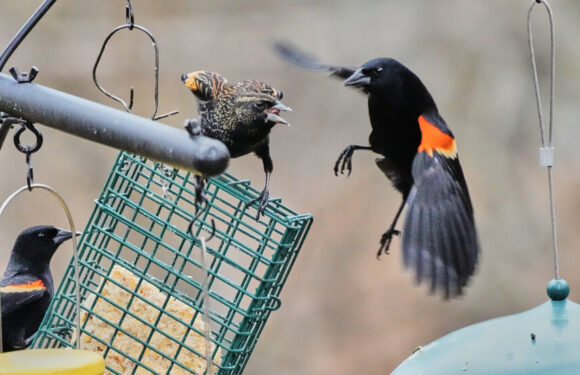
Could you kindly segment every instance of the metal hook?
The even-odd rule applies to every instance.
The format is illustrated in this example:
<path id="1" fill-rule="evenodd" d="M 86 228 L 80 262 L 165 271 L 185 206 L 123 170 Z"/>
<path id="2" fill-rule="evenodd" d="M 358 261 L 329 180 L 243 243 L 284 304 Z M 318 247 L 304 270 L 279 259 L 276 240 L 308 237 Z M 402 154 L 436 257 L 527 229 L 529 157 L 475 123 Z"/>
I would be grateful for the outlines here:
<path id="1" fill-rule="evenodd" d="M 201 176 L 196 175 L 195 177 L 195 214 L 187 227 L 187 231 L 191 236 L 195 238 L 192 231 L 193 225 L 201 216 L 204 212 L 208 211 L 210 207 L 207 199 L 204 192 L 205 184 L 205 179 Z M 212 228 L 210 236 L 207 241 L 211 240 L 215 235 L 216 228 L 215 225 L 215 220 L 211 217 L 211 224 Z M 201 209 L 200 208 L 204 202 L 205 204 L 205 208 Z"/>
<path id="2" fill-rule="evenodd" d="M 33 169 L 31 163 L 31 154 L 37 152 L 41 147 L 43 143 L 43 137 L 41 132 L 35 128 L 33 124 L 29 122 L 23 122 L 21 127 L 14 136 L 14 143 L 17 149 L 21 152 L 26 154 L 27 173 L 26 178 L 27 186 L 29 191 L 32 191 L 32 186 L 34 182 L 34 176 Z M 36 143 L 32 146 L 27 145 L 25 146 L 22 145 L 20 139 L 21 135 L 25 130 L 29 130 L 35 135 L 36 139 Z"/>
<path id="3" fill-rule="evenodd" d="M 552 233 L 552 243 L 555 280 L 560 279 L 559 268 L 559 251 L 557 234 L 556 213 L 554 184 L 552 167 L 554 162 L 554 149 L 552 141 L 553 119 L 553 113 L 555 97 L 554 91 L 555 85 L 555 24 L 552 10 L 547 0 L 532 0 L 527 15 L 527 20 L 528 42 L 530 53 L 532 68 L 533 78 L 538 114 L 541 146 L 540 149 L 540 165 L 547 168 L 548 176 L 549 201 L 550 207 L 550 217 Z M 548 135 L 546 140 L 545 133 L 545 126 L 543 116 L 539 82 L 532 34 L 531 19 L 532 12 L 536 4 L 543 4 L 547 12 L 550 29 L 550 80 L 549 103 L 549 110 Z"/>
<path id="4" fill-rule="evenodd" d="M 14 138 L 14 143 L 19 152 L 26 153 L 34 153 L 38 151 L 41 147 L 43 143 L 43 136 L 41 132 L 37 129 L 36 129 L 32 123 L 26 121 L 26 122 L 21 123 L 21 128 L 15 133 Z M 36 143 L 31 146 L 27 145 L 23 146 L 20 140 L 21 135 L 25 130 L 29 130 L 33 133 L 36 138 Z"/>
<path id="5" fill-rule="evenodd" d="M 187 228 L 187 233 L 188 233 L 195 239 L 197 238 L 196 237 L 193 233 L 193 226 L 194 224 L 202 215 L 205 212 L 209 209 L 209 204 L 207 204 L 205 209 L 201 210 L 200 211 L 199 206 L 196 205 L 196 212 L 194 216 L 190 222 Z M 209 241 L 215 237 L 216 229 L 215 221 L 214 218 L 210 218 L 211 225 L 211 229 L 210 236 L 204 241 Z"/>
<path id="6" fill-rule="evenodd" d="M 112 36 L 121 30 L 126 29 L 132 30 L 136 29 L 141 31 L 147 35 L 151 41 L 154 49 L 155 58 L 154 75 L 154 111 L 151 117 L 154 120 L 162 119 L 180 113 L 176 110 L 157 116 L 159 97 L 158 91 L 159 75 L 159 50 L 155 38 L 148 30 L 141 26 L 134 24 L 134 15 L 130 0 L 127 0 L 126 13 L 126 18 L 127 24 L 116 27 L 105 39 L 95 62 L 92 73 L 94 83 L 102 93 L 121 104 L 127 112 L 131 112 L 133 106 L 134 92 L 134 88 L 131 86 L 130 93 L 130 98 L 128 106 L 124 100 L 108 91 L 98 82 L 96 72 L 104 51 Z"/>
<path id="7" fill-rule="evenodd" d="M 134 25 L 134 14 L 131 2 L 129 1 L 131 0 L 127 0 L 126 11 L 126 23 L 130 26 L 128 30 L 132 30 Z"/>

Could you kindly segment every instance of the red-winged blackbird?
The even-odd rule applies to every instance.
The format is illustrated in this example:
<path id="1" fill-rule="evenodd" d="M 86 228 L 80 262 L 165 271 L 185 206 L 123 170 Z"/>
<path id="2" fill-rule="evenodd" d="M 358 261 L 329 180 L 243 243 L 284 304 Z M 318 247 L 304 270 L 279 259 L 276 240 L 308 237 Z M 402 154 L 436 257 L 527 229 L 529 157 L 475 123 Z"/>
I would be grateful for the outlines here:
<path id="1" fill-rule="evenodd" d="M 358 68 L 339 67 L 322 64 L 287 43 L 276 43 L 275 48 L 283 58 L 301 67 L 313 70 L 330 72 L 332 76 L 344 79 L 344 85 L 357 88 L 368 95 L 369 114 L 372 130 L 369 139 L 370 146 L 348 145 L 340 155 L 334 166 L 335 174 L 352 171 L 352 154 L 356 150 L 371 150 L 385 157 L 376 160 L 377 165 L 403 196 L 403 201 L 387 231 L 382 235 L 377 256 L 387 252 L 393 235 L 399 234 L 395 227 L 403 208 L 407 205 L 407 212 L 403 228 L 402 244 L 404 265 L 414 269 L 417 281 L 430 280 L 431 291 L 441 290 L 446 298 L 461 293 L 469 278 L 474 272 L 478 258 L 479 246 L 473 216 L 473 211 L 467 187 L 457 154 L 454 136 L 439 113 L 432 97 L 420 79 L 412 72 L 396 60 L 389 58 L 378 58 L 368 61 Z"/>
<path id="2" fill-rule="evenodd" d="M 229 84 L 223 76 L 217 73 L 206 71 L 198 71 L 187 74 L 183 74 L 181 78 L 186 87 L 190 89 L 198 101 L 198 108 L 199 120 L 189 123 L 186 128 L 193 136 L 199 132 L 203 135 L 220 140 L 226 145 L 232 158 L 238 157 L 253 152 L 262 160 L 266 177 L 265 186 L 260 195 L 255 201 L 259 201 L 256 221 L 265 210 L 269 197 L 270 176 L 273 170 L 273 165 L 269 149 L 269 135 L 273 126 L 279 123 L 289 125 L 287 121 L 279 116 L 280 112 L 292 110 L 280 102 L 283 96 L 282 92 L 263 82 L 251 80 L 242 81 L 234 85 Z M 195 126 L 199 126 L 199 131 L 194 130 Z"/>
<path id="3" fill-rule="evenodd" d="M 52 299 L 54 291 L 53 281 L 49 266 L 52 257 L 59 245 L 72 237 L 71 232 L 51 226 L 36 226 L 27 229 L 20 233 L 16 240 L 6 269 L 0 284 L 2 319 L 2 336 L 3 350 L 7 352 L 26 348 L 30 345 Z"/>

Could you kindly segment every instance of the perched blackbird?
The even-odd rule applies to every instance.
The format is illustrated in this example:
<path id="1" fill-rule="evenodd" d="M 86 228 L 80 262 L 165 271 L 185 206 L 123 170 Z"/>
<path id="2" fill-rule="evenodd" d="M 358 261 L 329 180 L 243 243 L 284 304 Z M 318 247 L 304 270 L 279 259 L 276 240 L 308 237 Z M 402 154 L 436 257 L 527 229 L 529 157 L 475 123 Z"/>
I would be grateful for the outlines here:
<path id="1" fill-rule="evenodd" d="M 190 89 L 198 101 L 198 108 L 199 120 L 189 123 L 186 127 L 191 135 L 201 134 L 221 141 L 227 146 L 232 159 L 253 152 L 262 160 L 266 177 L 265 186 L 260 195 L 255 201 L 259 201 L 256 221 L 263 212 L 268 204 L 270 177 L 273 170 L 273 165 L 269 149 L 269 135 L 273 126 L 279 123 L 289 125 L 287 121 L 280 116 L 280 111 L 292 111 L 280 102 L 283 96 L 282 92 L 263 82 L 251 80 L 241 81 L 234 85 L 228 83 L 224 77 L 217 73 L 206 71 L 197 71 L 187 74 L 183 74 L 181 78 L 186 87 Z M 196 132 L 195 126 L 199 128 Z"/>
<path id="2" fill-rule="evenodd" d="M 418 77 L 402 64 L 392 58 L 378 58 L 368 61 L 358 68 L 332 66 L 319 63 L 290 44 L 279 42 L 274 46 L 281 56 L 292 63 L 307 69 L 328 72 L 333 76 L 344 80 L 343 85 L 354 87 L 368 95 L 368 108 L 372 129 L 369 139 L 370 146 L 350 145 L 343 150 L 334 166 L 334 174 L 351 172 L 353 151 L 358 150 L 371 150 L 385 157 L 376 159 L 376 163 L 404 198 L 388 230 L 382 235 L 377 256 L 387 252 L 393 236 L 399 234 L 395 227 L 403 208 L 408 207 L 403 229 L 402 245 L 404 265 L 414 269 L 417 281 L 429 280 L 432 293 L 439 289 L 447 297 L 461 294 L 463 288 L 474 271 L 478 259 L 479 247 L 474 221 L 471 201 L 457 154 L 454 136 L 441 116 L 431 95 Z"/>
<path id="3" fill-rule="evenodd" d="M 3 350 L 7 352 L 26 348 L 30 345 L 52 299 L 54 291 L 53 281 L 49 266 L 52 257 L 59 245 L 72 237 L 71 232 L 50 226 L 36 226 L 27 229 L 20 233 L 15 242 L 8 265 L 0 282 L 0 290 L 2 318 L 2 336 Z"/>

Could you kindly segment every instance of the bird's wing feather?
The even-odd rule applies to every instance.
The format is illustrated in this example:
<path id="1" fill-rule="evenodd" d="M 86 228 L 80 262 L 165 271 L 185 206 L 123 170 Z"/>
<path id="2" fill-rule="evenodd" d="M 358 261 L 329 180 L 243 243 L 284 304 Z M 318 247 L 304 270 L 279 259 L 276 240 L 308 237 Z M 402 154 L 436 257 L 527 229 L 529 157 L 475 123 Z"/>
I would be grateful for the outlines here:
<path id="1" fill-rule="evenodd" d="M 48 292 L 46 287 L 42 281 L 30 275 L 16 275 L 7 280 L 6 279 L 0 283 L 1 304 L 2 312 L 2 316 L 6 316 L 15 310 L 42 298 Z"/>
<path id="2" fill-rule="evenodd" d="M 324 72 L 329 72 L 331 77 L 334 77 L 338 79 L 344 80 L 351 76 L 357 69 L 353 67 L 346 67 L 330 65 L 321 63 L 314 57 L 306 53 L 287 41 L 278 41 L 274 43 L 274 48 L 278 55 L 286 61 L 292 64 L 305 69 L 310 70 Z M 362 88 L 359 89 L 365 93 L 368 92 Z"/>
<path id="3" fill-rule="evenodd" d="M 412 170 L 414 184 L 407 199 L 407 213 L 403 229 L 403 255 L 405 267 L 413 269 L 418 282 L 430 282 L 431 292 L 442 291 L 446 298 L 461 294 L 470 276 L 474 273 L 479 251 L 479 246 L 473 216 L 473 210 L 466 183 L 457 155 L 449 155 L 433 149 L 430 153 L 426 150 L 418 152 L 414 159 Z"/>

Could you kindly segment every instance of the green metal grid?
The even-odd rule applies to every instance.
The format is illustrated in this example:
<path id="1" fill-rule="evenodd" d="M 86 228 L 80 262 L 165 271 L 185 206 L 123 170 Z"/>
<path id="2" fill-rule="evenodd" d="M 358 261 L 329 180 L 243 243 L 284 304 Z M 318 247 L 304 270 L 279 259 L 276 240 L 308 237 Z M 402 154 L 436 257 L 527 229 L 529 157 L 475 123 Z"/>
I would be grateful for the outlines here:
<path id="1" fill-rule="evenodd" d="M 81 295 L 84 301 L 92 295 L 114 304 L 100 292 L 103 279 L 133 294 L 126 309 L 117 305 L 126 315 L 138 319 L 153 330 L 146 341 L 132 337 L 145 347 L 138 358 L 127 357 L 137 364 L 132 372 L 153 371 L 140 361 L 146 347 L 171 361 L 167 374 L 173 367 L 186 369 L 183 364 L 150 346 L 149 342 L 154 332 L 158 332 L 200 356 L 205 356 L 157 327 L 142 320 L 129 311 L 133 299 L 145 300 L 134 291 L 126 289 L 111 279 L 109 274 L 116 263 L 197 311 L 192 322 L 184 322 L 175 316 L 171 317 L 199 334 L 204 335 L 192 323 L 202 311 L 202 285 L 204 272 L 200 260 L 200 243 L 185 232 L 194 212 L 195 192 L 190 174 L 174 170 L 169 172 L 158 164 L 124 153 L 120 153 L 80 241 L 80 265 Z M 193 228 L 195 235 L 208 237 L 211 230 L 211 219 L 215 220 L 216 236 L 207 243 L 206 261 L 209 267 L 211 339 L 216 346 L 212 354 L 215 358 L 218 346 L 222 354 L 218 374 L 241 374 L 249 358 L 270 313 L 280 307 L 279 295 L 312 223 L 312 215 L 299 215 L 282 205 L 279 199 L 271 200 L 263 217 L 258 222 L 254 219 L 256 207 L 246 205 L 260 193 L 246 181 L 239 181 L 226 173 L 210 180 L 205 189 L 210 208 L 197 220 Z M 73 266 L 71 261 L 33 344 L 37 348 L 71 346 L 70 339 L 74 323 L 74 291 Z M 114 336 L 106 343 L 86 330 L 87 319 L 82 323 L 81 332 L 106 345 L 105 356 L 109 350 L 120 352 L 113 344 Z M 124 335 L 121 323 L 107 322 Z M 95 314 L 85 303 L 82 310 Z M 115 370 L 108 368 L 111 373 L 118 374 Z"/>

